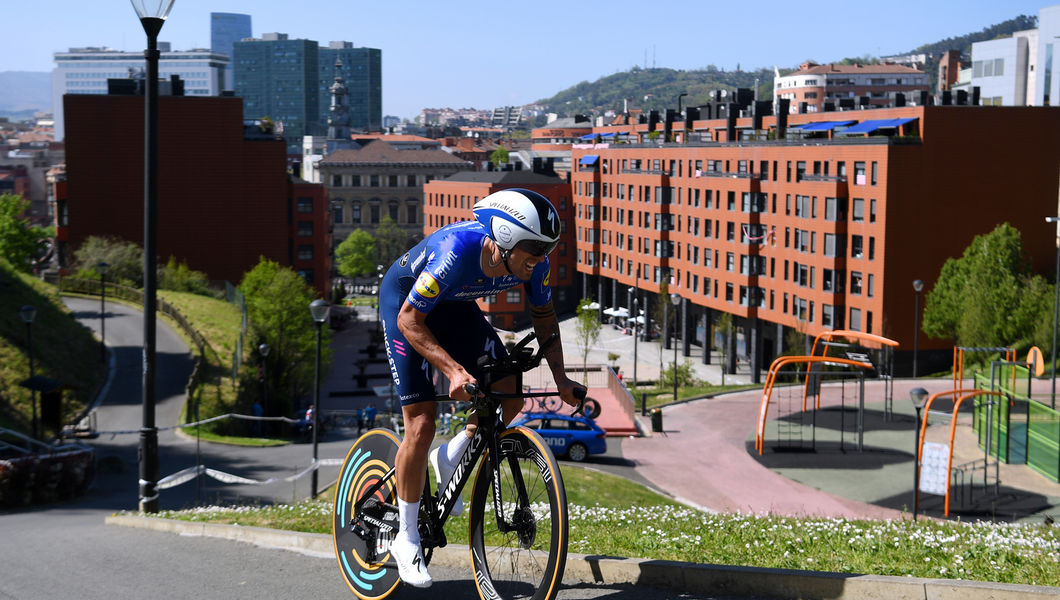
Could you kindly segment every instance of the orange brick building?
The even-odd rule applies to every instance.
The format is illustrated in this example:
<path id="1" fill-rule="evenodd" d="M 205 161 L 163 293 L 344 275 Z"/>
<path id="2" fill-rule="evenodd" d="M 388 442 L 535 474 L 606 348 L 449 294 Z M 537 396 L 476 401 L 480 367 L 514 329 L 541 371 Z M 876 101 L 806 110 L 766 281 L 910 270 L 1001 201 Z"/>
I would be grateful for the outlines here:
<path id="1" fill-rule="evenodd" d="M 920 106 L 790 116 L 760 118 L 740 117 L 695 121 L 680 143 L 651 143 L 575 145 L 572 156 L 577 266 L 588 294 L 601 298 L 601 305 L 630 307 L 630 286 L 639 290 L 641 301 L 656 302 L 660 281 L 673 279 L 669 291 L 680 294 L 684 351 L 711 338 L 711 327 L 720 312 L 732 313 L 743 338 L 741 353 L 750 361 L 756 377 L 782 349 L 785 334 L 793 329 L 812 335 L 828 329 L 850 328 L 898 340 L 896 372 L 909 373 L 912 360 L 915 295 L 910 282 L 921 278 L 930 291 L 946 258 L 960 255 L 973 238 L 1006 221 L 1022 231 L 1024 246 L 1038 272 L 1049 273 L 1054 267 L 1054 230 L 1042 217 L 1057 214 L 1060 110 L 1029 107 Z M 920 335 L 921 374 L 948 365 L 950 342 Z M 648 125 L 636 125 L 641 142 L 647 142 Z"/>
<path id="2" fill-rule="evenodd" d="M 575 283 L 575 246 L 572 226 L 574 206 L 570 198 L 570 183 L 539 164 L 537 171 L 490 171 L 458 173 L 447 178 L 433 180 L 424 186 L 425 206 L 425 236 L 450 223 L 473 219 L 472 209 L 476 201 L 492 193 L 509 188 L 523 188 L 538 192 L 550 200 L 558 211 L 563 227 L 561 242 L 549 257 L 551 269 L 550 275 L 553 292 L 553 303 L 558 313 L 569 313 L 575 309 L 580 298 Z M 525 295 L 519 286 L 506 293 L 477 301 L 496 328 L 512 330 L 527 326 L 530 321 Z"/>

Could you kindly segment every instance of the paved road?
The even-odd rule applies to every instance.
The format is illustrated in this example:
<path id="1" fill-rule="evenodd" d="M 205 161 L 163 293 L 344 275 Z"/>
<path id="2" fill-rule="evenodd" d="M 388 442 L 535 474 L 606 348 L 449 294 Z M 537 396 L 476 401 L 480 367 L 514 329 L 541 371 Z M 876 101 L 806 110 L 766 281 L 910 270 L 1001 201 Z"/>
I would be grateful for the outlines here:
<path id="1" fill-rule="evenodd" d="M 120 510 L 137 509 L 137 435 L 106 435 L 92 442 L 104 467 L 86 496 L 74 502 L 0 513 L 3 542 L 0 546 L 0 598 L 171 598 L 352 597 L 337 574 L 333 559 L 208 538 L 189 538 L 142 530 L 104 526 L 104 516 Z M 107 305 L 107 343 L 111 350 L 113 378 L 97 411 L 100 431 L 136 430 L 141 424 L 140 383 L 142 324 L 138 310 L 115 303 Z M 199 455 L 203 465 L 251 478 L 282 477 L 296 473 L 309 464 L 310 446 L 304 444 L 264 449 L 244 449 L 203 443 Z M 185 344 L 164 322 L 158 321 L 158 426 L 175 423 L 183 400 L 183 389 L 193 362 Z M 308 492 L 308 478 L 262 486 L 227 486 L 209 482 L 198 492 L 203 498 L 220 503 L 270 502 L 304 498 Z M 474 597 L 468 569 L 445 569 L 437 566 L 431 570 L 438 583 L 428 591 L 402 588 L 392 598 Z M 678 598 L 711 598 L 629 586 L 576 585 L 561 592 L 561 598 L 606 598 L 618 600 Z M 167 431 L 159 435 L 162 476 L 196 464 L 196 442 Z M 161 509 L 180 508 L 196 503 L 195 484 L 187 484 L 161 493 Z M 70 297 L 64 301 L 84 324 L 98 331 L 98 303 Z M 351 441 L 333 432 L 321 446 L 320 457 L 343 456 Z M 321 484 L 335 475 L 322 472 Z"/>

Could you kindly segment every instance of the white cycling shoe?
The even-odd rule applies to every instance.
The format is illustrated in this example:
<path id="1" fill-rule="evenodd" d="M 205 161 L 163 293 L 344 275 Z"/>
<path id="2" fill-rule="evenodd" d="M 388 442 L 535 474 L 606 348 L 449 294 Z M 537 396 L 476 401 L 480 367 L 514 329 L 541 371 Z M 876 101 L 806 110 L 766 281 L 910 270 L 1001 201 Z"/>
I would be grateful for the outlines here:
<path id="1" fill-rule="evenodd" d="M 417 588 L 426 588 L 431 586 L 433 581 L 426 567 L 420 545 L 409 542 L 402 536 L 398 536 L 390 543 L 390 552 L 397 565 L 399 576 L 402 581 Z"/>
<path id="2" fill-rule="evenodd" d="M 447 459 L 440 456 L 440 451 L 446 449 L 446 444 L 432 450 L 429 456 L 430 463 L 436 474 L 436 480 L 439 491 L 441 490 L 443 485 L 447 485 L 455 469 L 455 465 L 449 463 Z M 459 516 L 463 513 L 464 507 L 462 496 L 458 496 L 449 516 Z"/>

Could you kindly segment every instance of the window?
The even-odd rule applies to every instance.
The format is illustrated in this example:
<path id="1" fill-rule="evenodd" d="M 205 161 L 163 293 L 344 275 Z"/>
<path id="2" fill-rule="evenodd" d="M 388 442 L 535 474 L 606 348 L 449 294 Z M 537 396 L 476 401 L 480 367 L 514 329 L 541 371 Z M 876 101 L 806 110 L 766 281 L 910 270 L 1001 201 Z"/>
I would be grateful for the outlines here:
<path id="1" fill-rule="evenodd" d="M 864 199 L 858 198 L 854 198 L 852 201 L 852 205 L 851 218 L 852 222 L 864 222 Z"/>
<path id="2" fill-rule="evenodd" d="M 861 309 L 851 307 L 850 310 L 849 329 L 856 331 L 861 331 Z"/>
<path id="3" fill-rule="evenodd" d="M 406 185 L 409 187 L 415 187 L 417 184 L 417 176 L 415 175 L 407 175 L 406 178 Z"/>
<path id="4" fill-rule="evenodd" d="M 398 185 L 399 177 L 396 175 L 389 175 L 388 178 L 388 186 L 391 187 L 398 187 L 399 183 Z"/>
<path id="5" fill-rule="evenodd" d="M 846 219 L 846 198 L 825 198 L 825 220 L 830 221 L 842 221 Z"/>
<path id="6" fill-rule="evenodd" d="M 872 161 L 871 164 L 871 180 L 870 178 L 871 185 L 876 185 L 877 183 L 878 169 L 878 165 L 877 161 Z"/>
<path id="7" fill-rule="evenodd" d="M 418 204 L 414 201 L 409 201 L 406 205 L 406 223 L 412 225 L 417 224 L 418 220 Z"/>
<path id="8" fill-rule="evenodd" d="M 298 245 L 298 251 L 297 256 L 298 260 L 313 260 L 313 246 L 309 245 Z"/>
<path id="9" fill-rule="evenodd" d="M 395 223 L 398 222 L 399 216 L 399 206 L 397 202 L 392 201 L 388 205 L 388 212 L 390 217 Z"/>
<path id="10" fill-rule="evenodd" d="M 336 205 L 338 206 L 333 207 L 333 222 L 339 224 L 343 223 L 344 211 L 343 207 L 340 205 Z"/>
<path id="11" fill-rule="evenodd" d="M 521 290 L 518 288 L 514 288 L 506 291 L 506 302 L 514 304 L 522 303 Z"/>
<path id="12" fill-rule="evenodd" d="M 726 270 L 732 272 L 735 268 L 735 254 L 729 251 L 726 255 Z"/>
<path id="13" fill-rule="evenodd" d="M 865 163 L 863 161 L 859 161 L 854 163 L 854 171 L 855 185 L 866 185 L 866 175 L 865 171 L 866 171 Z"/>
<path id="14" fill-rule="evenodd" d="M 356 224 L 361 223 L 362 216 L 361 215 L 361 206 L 359 202 L 355 202 L 351 208 L 352 212 L 352 216 L 351 223 Z"/>
<path id="15" fill-rule="evenodd" d="M 829 327 L 833 327 L 833 315 L 834 307 L 831 305 L 823 304 L 821 314 L 821 322 L 822 326 Z"/>
<path id="16" fill-rule="evenodd" d="M 861 295 L 862 291 L 862 273 L 856 271 L 852 271 L 851 274 L 850 289 L 850 293 L 856 295 Z"/>
<path id="17" fill-rule="evenodd" d="M 313 237 L 313 221 L 298 221 L 297 235 L 301 237 Z"/>
<path id="18" fill-rule="evenodd" d="M 870 236 L 869 239 L 868 260 L 874 260 L 875 250 L 875 238 Z"/>
<path id="19" fill-rule="evenodd" d="M 729 302 L 733 302 L 734 288 L 733 283 L 726 283 L 725 300 Z"/>
<path id="20" fill-rule="evenodd" d="M 863 236 L 859 235 L 851 235 L 851 252 L 850 256 L 853 258 L 863 258 Z"/>
<path id="21" fill-rule="evenodd" d="M 874 296 L 874 274 L 868 274 L 867 278 L 867 282 L 866 293 L 869 298 Z"/>
<path id="22" fill-rule="evenodd" d="M 313 202 L 312 198 L 302 197 L 298 197 L 296 203 L 297 201 L 297 212 L 302 213 L 313 213 Z"/>
<path id="23" fill-rule="evenodd" d="M 376 225 L 380 223 L 380 207 L 377 203 L 370 206 L 370 218 L 371 224 L 376 224 Z"/>
<path id="24" fill-rule="evenodd" d="M 370 175 L 369 178 L 370 184 L 369 182 L 370 187 L 380 187 L 380 175 Z"/>

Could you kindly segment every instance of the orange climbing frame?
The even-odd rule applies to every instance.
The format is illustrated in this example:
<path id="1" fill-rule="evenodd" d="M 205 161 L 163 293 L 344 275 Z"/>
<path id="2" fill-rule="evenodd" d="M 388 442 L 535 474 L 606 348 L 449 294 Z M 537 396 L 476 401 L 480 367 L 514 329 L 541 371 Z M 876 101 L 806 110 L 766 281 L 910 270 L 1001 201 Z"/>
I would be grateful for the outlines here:
<path id="1" fill-rule="evenodd" d="M 886 346 L 893 348 L 898 347 L 899 343 L 891 339 L 864 332 L 849 330 L 835 330 L 831 331 L 825 331 L 815 336 L 811 349 L 811 356 L 816 356 L 816 349 L 821 341 L 829 341 L 836 338 L 842 338 Z M 804 386 L 804 403 L 803 410 L 805 410 L 805 397 L 808 396 L 810 365 L 807 365 L 807 377 Z M 820 394 L 815 396 L 815 409 L 820 409 Z"/>
<path id="2" fill-rule="evenodd" d="M 962 402 L 967 399 L 985 395 L 1004 397 L 1003 393 L 999 391 L 967 389 L 956 389 L 932 394 L 923 406 L 924 415 L 917 443 L 917 455 L 916 460 L 919 465 L 922 461 L 923 447 L 930 407 L 936 398 L 947 396 L 958 396 L 953 405 L 949 441 L 949 454 L 947 466 L 946 489 L 944 507 L 944 516 L 949 517 L 950 489 L 950 472 L 952 465 L 955 434 L 959 407 Z M 920 482 L 917 480 L 914 501 L 919 508 Z"/>
<path id="3" fill-rule="evenodd" d="M 777 373 L 785 366 L 792 364 L 808 364 L 819 363 L 837 365 L 851 366 L 868 370 L 874 368 L 872 364 L 861 361 L 837 357 L 807 356 L 782 356 L 774 360 L 770 366 L 761 401 L 756 432 L 755 447 L 761 456 L 764 451 L 764 434 L 767 412 Z M 803 403 L 803 410 L 806 411 L 806 397 L 804 392 Z"/>

